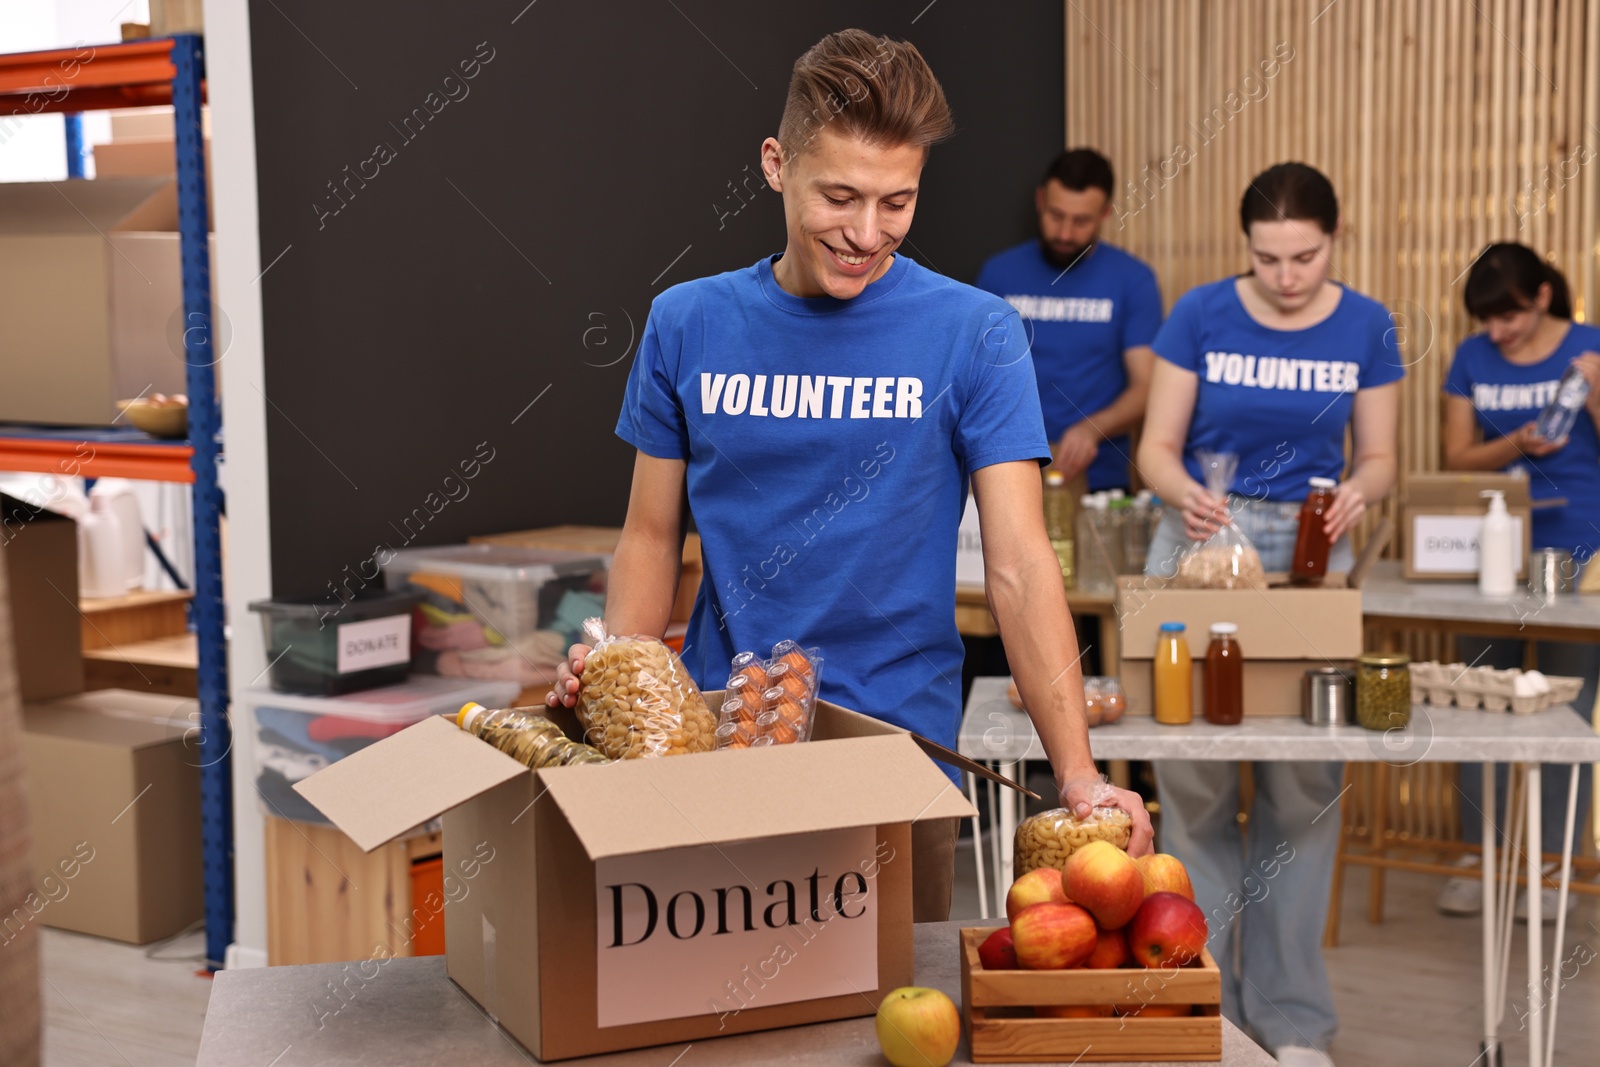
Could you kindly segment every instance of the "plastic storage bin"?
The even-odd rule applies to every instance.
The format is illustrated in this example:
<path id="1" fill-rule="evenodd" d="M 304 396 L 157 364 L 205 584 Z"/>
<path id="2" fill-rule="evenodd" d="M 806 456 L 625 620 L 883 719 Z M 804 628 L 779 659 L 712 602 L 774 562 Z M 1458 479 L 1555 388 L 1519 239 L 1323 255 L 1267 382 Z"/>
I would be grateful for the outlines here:
<path id="1" fill-rule="evenodd" d="M 599 555 L 551 549 L 477 544 L 398 551 L 382 568 L 388 589 L 418 594 L 413 665 L 417 672 L 452 677 L 510 680 L 524 687 L 553 683 L 557 667 L 571 644 L 582 639 L 582 619 L 603 614 L 607 561 Z"/>
<path id="2" fill-rule="evenodd" d="M 328 825 L 328 820 L 291 788 L 294 784 L 337 760 L 435 714 L 453 714 L 471 700 L 495 709 L 514 703 L 519 691 L 516 683 L 417 677 L 402 685 L 368 690 L 340 697 L 315 697 L 286 694 L 259 687 L 245 690 L 240 701 L 250 711 L 254 732 L 254 756 L 257 787 L 263 813 L 277 817 Z"/>
<path id="3" fill-rule="evenodd" d="M 271 687 L 278 692 L 330 696 L 403 683 L 410 674 L 412 654 L 412 608 L 422 597 L 413 591 L 363 590 L 346 603 L 318 595 L 253 601 L 248 608 L 262 616 Z"/>

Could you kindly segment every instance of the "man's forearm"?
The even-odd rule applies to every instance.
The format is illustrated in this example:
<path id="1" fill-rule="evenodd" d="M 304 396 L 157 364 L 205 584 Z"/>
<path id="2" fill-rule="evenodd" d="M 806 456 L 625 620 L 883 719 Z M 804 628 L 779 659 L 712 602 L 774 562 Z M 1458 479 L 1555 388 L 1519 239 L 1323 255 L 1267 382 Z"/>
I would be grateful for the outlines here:
<path id="1" fill-rule="evenodd" d="M 1055 554 L 1041 541 L 1042 551 L 1032 550 L 1013 568 L 992 569 L 986 575 L 986 591 L 1017 686 L 1053 769 L 1058 786 L 1075 779 L 1094 777 L 1097 773 L 1089 748 L 1080 656 Z"/>
<path id="2" fill-rule="evenodd" d="M 680 541 L 626 526 L 617 547 L 609 574 L 605 615 L 608 632 L 615 634 L 635 634 L 658 637 L 664 635 L 670 618 L 681 570 L 682 546 Z"/>
<path id="3" fill-rule="evenodd" d="M 1144 413 L 1147 389 L 1131 387 L 1119 395 L 1110 405 L 1086 417 L 1083 421 L 1103 439 L 1117 436 L 1127 433 L 1140 423 Z"/>

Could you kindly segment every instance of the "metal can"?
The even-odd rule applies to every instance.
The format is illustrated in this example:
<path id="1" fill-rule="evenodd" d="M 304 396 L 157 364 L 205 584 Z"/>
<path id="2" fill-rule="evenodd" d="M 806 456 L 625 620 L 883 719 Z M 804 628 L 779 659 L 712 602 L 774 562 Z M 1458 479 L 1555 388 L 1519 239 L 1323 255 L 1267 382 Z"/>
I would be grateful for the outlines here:
<path id="1" fill-rule="evenodd" d="M 1302 685 L 1302 719 L 1309 724 L 1321 726 L 1356 724 L 1354 701 L 1354 672 L 1346 668 L 1328 666 L 1306 670 Z"/>
<path id="2" fill-rule="evenodd" d="M 1369 729 L 1384 730 L 1406 727 L 1409 723 L 1412 705 L 1409 656 L 1402 653 L 1369 653 L 1360 656 L 1356 680 L 1356 711 L 1359 724 Z"/>
<path id="3" fill-rule="evenodd" d="M 1536 549 L 1530 554 L 1528 571 L 1529 577 L 1528 587 L 1531 594 L 1544 599 L 1553 599 L 1562 594 L 1572 592 L 1574 572 L 1572 553 L 1562 549 L 1545 547 Z"/>

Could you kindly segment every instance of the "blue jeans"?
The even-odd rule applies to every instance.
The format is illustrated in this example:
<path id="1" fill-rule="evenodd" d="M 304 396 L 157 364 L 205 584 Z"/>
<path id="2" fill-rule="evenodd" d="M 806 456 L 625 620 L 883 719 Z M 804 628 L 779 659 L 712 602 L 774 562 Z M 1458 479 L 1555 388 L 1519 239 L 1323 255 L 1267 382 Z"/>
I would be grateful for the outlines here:
<path id="1" fill-rule="evenodd" d="M 1573 706 L 1587 720 L 1593 713 L 1600 673 L 1600 645 L 1589 643 L 1549 642 L 1535 642 L 1538 667 L 1544 674 L 1582 677 L 1585 683 Z M 1562 850 L 1570 766 L 1563 764 L 1544 764 L 1541 780 L 1541 847 L 1544 852 L 1558 853 Z M 1524 665 L 1525 641 L 1463 636 L 1457 638 L 1457 652 L 1463 663 L 1505 669 Z M 1478 765 L 1461 765 L 1458 785 L 1462 796 L 1461 825 L 1463 842 L 1479 846 L 1482 841 L 1483 780 Z M 1580 851 L 1577 843 L 1589 812 L 1592 786 L 1592 766 L 1584 763 L 1580 767 L 1576 816 L 1573 828 L 1574 853 Z M 1503 827 L 1507 794 L 1508 764 L 1497 764 L 1495 825 Z"/>
<path id="2" fill-rule="evenodd" d="M 1254 762 L 1256 794 L 1242 851 L 1236 815 L 1239 809 L 1239 764 L 1222 761 L 1160 761 L 1155 764 L 1160 808 L 1160 848 L 1184 862 L 1208 922 L 1211 950 L 1222 973 L 1222 1011 L 1233 1023 L 1252 1032 L 1268 1050 L 1294 1044 L 1326 1049 L 1338 1026 L 1321 948 L 1341 823 L 1338 807 L 1343 765 L 1306 762 Z M 1299 506 L 1229 498 L 1235 522 L 1254 543 L 1268 571 L 1286 571 L 1292 558 Z M 1178 555 L 1189 542 L 1179 512 L 1167 511 L 1149 549 L 1147 573 L 1171 576 Z M 1354 557 L 1346 537 L 1330 553 L 1329 571 L 1348 571 Z"/>

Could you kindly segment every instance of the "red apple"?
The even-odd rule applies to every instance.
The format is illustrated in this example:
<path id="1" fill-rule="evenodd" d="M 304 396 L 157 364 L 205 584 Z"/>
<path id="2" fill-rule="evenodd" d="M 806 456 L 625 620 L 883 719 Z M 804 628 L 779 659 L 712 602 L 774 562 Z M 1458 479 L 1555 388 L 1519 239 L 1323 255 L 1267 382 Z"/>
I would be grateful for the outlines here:
<path id="1" fill-rule="evenodd" d="M 1006 910 L 1008 921 L 1013 921 L 1024 908 L 1039 903 L 1053 903 L 1062 904 L 1071 902 L 1064 890 L 1061 872 L 1053 868 L 1039 868 L 1025 874 L 1012 883 L 1006 898 Z"/>
<path id="2" fill-rule="evenodd" d="M 1148 1003 L 1150 1004 L 1131 1004 L 1115 1006 L 1116 1014 L 1125 1017 L 1157 1018 L 1162 1017 L 1186 1017 L 1192 1014 L 1193 1005 Z"/>
<path id="3" fill-rule="evenodd" d="M 1134 959 L 1143 966 L 1153 968 L 1180 966 L 1200 957 L 1207 940 L 1207 925 L 1203 911 L 1193 902 L 1174 892 L 1158 892 L 1148 896 L 1127 928 L 1127 939 Z"/>
<path id="4" fill-rule="evenodd" d="M 1146 895 L 1164 891 L 1177 893 L 1192 901 L 1195 897 L 1191 881 L 1183 864 L 1175 857 L 1168 854 L 1153 853 L 1134 860 L 1143 877 Z"/>
<path id="5" fill-rule="evenodd" d="M 1139 869 L 1124 851 L 1104 840 L 1097 840 L 1075 851 L 1067 860 L 1062 873 L 1063 888 L 1070 900 L 1088 909 L 1102 929 L 1116 929 L 1125 926 L 1139 909 L 1145 895 L 1144 881 Z"/>
<path id="6" fill-rule="evenodd" d="M 1099 1018 L 1110 1017 L 1115 1013 L 1112 1005 L 1049 1005 L 1035 1007 L 1035 1014 L 1040 1017 L 1055 1018 Z"/>
<path id="7" fill-rule="evenodd" d="M 1012 932 L 1009 927 L 1003 927 L 992 932 L 979 946 L 978 954 L 982 967 L 986 970 L 998 970 L 1017 969 L 1018 965 Z"/>
<path id="8" fill-rule="evenodd" d="M 894 1067 L 945 1067 L 953 1058 L 959 1044 L 961 1029 L 960 1014 L 948 996 L 935 989 L 920 987 L 901 987 L 889 993 L 880 1005 L 876 1018 L 876 1034 L 884 1055 Z"/>
<path id="9" fill-rule="evenodd" d="M 1089 912 L 1075 904 L 1041 903 L 1024 908 L 1013 921 L 1011 926 L 1017 960 L 1021 968 L 1039 970 L 1072 968 L 1088 958 L 1097 945 L 1097 929 Z"/>
<path id="10" fill-rule="evenodd" d="M 1111 969 L 1121 967 L 1131 962 L 1132 956 L 1123 930 L 1099 930 L 1097 943 L 1094 950 L 1081 966 L 1088 969 Z"/>

